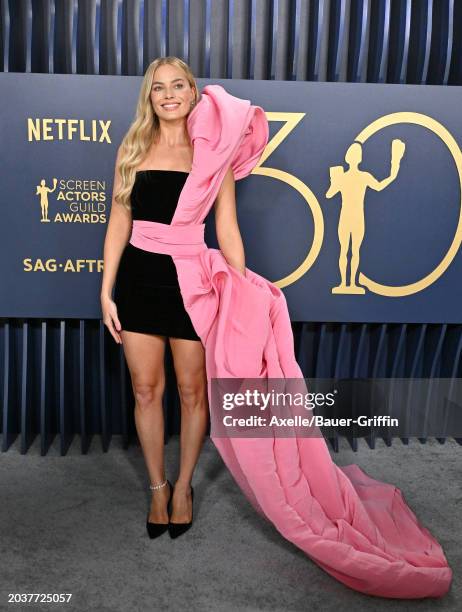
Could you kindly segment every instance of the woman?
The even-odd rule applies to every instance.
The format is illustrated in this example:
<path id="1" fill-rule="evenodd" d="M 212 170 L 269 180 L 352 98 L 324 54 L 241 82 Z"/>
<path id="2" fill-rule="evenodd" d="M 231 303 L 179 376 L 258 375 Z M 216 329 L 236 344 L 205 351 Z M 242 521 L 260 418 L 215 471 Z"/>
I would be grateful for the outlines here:
<path id="1" fill-rule="evenodd" d="M 130 242 L 134 247 L 157 254 L 162 253 L 172 257 L 184 306 L 204 349 L 208 402 L 212 421 L 211 438 L 236 481 L 256 510 L 271 521 L 281 534 L 308 554 L 315 563 L 350 588 L 372 595 L 397 598 L 440 597 L 448 591 L 453 575 L 440 544 L 417 519 L 398 488 L 371 478 L 356 465 L 338 467 L 333 463 L 322 435 L 315 437 L 268 435 L 250 438 L 220 435 L 218 426 L 223 416 L 222 407 L 214 394 L 213 379 L 262 379 L 263 387 L 271 380 L 298 381 L 298 392 L 305 381 L 295 358 L 291 325 L 284 293 L 268 280 L 245 266 L 235 215 L 234 182 L 253 173 L 275 177 L 275 170 L 262 167 L 270 152 L 268 123 L 263 109 L 228 93 L 220 84 L 204 86 L 200 99 L 185 120 L 193 151 L 191 170 L 180 192 L 170 223 L 134 219 Z M 221 249 L 208 248 L 204 241 L 204 220 L 210 208 L 218 202 L 217 231 Z M 115 320 L 114 335 L 120 329 L 113 305 L 106 301 L 108 326 Z M 136 161 L 133 152 L 129 162 Z"/>
<path id="2" fill-rule="evenodd" d="M 146 526 L 150 537 L 156 537 L 168 529 L 171 537 L 177 537 L 192 525 L 192 488 L 190 484 L 206 430 L 208 413 L 204 353 L 204 349 L 184 307 L 172 258 L 169 254 L 147 252 L 128 243 L 133 219 L 170 223 L 182 188 L 192 166 L 192 147 L 186 128 L 186 117 L 198 100 L 198 89 L 189 67 L 179 59 L 160 58 L 151 64 L 147 70 L 141 87 L 136 116 L 118 150 L 114 179 L 114 195 L 104 247 L 104 270 L 101 292 L 103 319 L 116 342 L 122 343 L 132 382 L 135 398 L 135 422 L 151 482 L 152 498 Z M 164 472 L 164 428 L 162 400 L 165 385 L 164 352 L 167 337 L 171 346 L 181 405 L 181 458 L 178 478 L 173 489 Z M 233 179 L 230 172 L 217 199 L 217 234 L 223 254 L 228 254 L 229 262 L 243 270 L 243 251 L 232 208 Z M 166 509 L 171 497 L 171 521 Z M 110 296 L 115 282 L 114 300 Z"/>

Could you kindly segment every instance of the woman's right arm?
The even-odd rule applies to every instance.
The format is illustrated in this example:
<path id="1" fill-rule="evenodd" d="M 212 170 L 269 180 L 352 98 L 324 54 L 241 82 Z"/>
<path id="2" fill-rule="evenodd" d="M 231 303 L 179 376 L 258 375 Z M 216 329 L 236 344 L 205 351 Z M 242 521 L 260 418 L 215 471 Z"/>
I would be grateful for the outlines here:
<path id="1" fill-rule="evenodd" d="M 112 298 L 112 293 L 120 260 L 124 249 L 131 235 L 132 221 L 132 216 L 131 212 L 115 201 L 115 195 L 119 189 L 121 184 L 121 178 L 118 169 L 118 165 L 121 153 L 121 148 L 119 147 L 117 154 L 115 166 L 111 210 L 104 243 L 104 258 L 101 291 L 101 302 L 103 321 L 108 328 L 117 343 L 122 343 L 120 335 L 121 326 L 118 318 L 116 305 Z"/>

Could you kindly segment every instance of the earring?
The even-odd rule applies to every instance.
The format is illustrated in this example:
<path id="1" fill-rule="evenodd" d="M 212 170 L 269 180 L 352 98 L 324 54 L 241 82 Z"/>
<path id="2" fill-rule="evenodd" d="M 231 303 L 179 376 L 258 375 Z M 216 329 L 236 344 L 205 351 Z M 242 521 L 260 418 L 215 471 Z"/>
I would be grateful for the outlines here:
<path id="1" fill-rule="evenodd" d="M 190 105 L 192 108 L 195 104 L 195 102 L 193 101 L 191 101 Z"/>

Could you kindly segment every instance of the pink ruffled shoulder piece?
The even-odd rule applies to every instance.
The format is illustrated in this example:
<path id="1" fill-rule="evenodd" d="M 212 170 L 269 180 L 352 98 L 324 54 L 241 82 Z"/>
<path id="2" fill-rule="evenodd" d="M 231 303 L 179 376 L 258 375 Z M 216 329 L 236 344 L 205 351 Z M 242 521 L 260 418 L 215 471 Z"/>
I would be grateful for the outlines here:
<path id="1" fill-rule="evenodd" d="M 440 597 L 450 589 L 452 573 L 440 544 L 419 521 L 396 486 L 373 479 L 356 465 L 335 466 L 323 437 L 228 438 L 212 436 L 212 440 L 234 478 L 256 510 L 272 522 L 283 536 L 301 549 L 319 566 L 347 586 L 367 594 L 392 598 Z M 223 409 L 213 404 L 211 378 L 265 378 L 303 379 L 303 374 L 295 358 L 293 336 L 287 305 L 283 292 L 268 280 L 247 267 L 245 276 L 229 265 L 219 249 L 208 248 L 203 240 L 206 216 L 214 202 L 225 174 L 231 166 L 236 180 L 248 176 L 260 159 L 269 137 L 268 123 L 263 109 L 228 93 L 220 84 L 204 87 L 201 99 L 188 117 L 187 125 L 194 149 L 192 170 L 183 187 L 171 225 L 141 221 L 133 223 L 132 244 L 147 250 L 171 254 L 176 267 L 184 305 L 205 348 L 209 404 L 211 419 Z"/>

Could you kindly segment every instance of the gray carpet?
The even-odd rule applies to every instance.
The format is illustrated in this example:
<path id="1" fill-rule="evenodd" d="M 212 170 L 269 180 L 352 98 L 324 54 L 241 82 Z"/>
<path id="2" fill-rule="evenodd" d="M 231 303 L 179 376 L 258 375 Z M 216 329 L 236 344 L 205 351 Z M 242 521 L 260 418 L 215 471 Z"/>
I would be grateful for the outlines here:
<path id="1" fill-rule="evenodd" d="M 391 449 L 379 441 L 376 450 L 370 450 L 362 440 L 355 454 L 342 439 L 340 453 L 332 455 L 338 465 L 357 463 L 373 476 L 401 487 L 407 501 L 422 522 L 442 544 L 455 576 L 451 592 L 441 600 L 393 600 L 366 596 L 344 586 L 315 565 L 305 554 L 283 538 L 272 525 L 256 513 L 238 489 L 210 440 L 206 439 L 193 482 L 195 489 L 194 528 L 174 542 L 166 534 L 151 542 L 144 529 L 149 497 L 148 484 L 140 448 L 137 444 L 125 452 L 116 436 L 108 453 L 102 453 L 98 437 L 94 439 L 89 455 L 81 455 L 77 438 L 66 457 L 59 457 L 57 439 L 46 457 L 40 457 L 37 442 L 26 455 L 19 455 L 17 444 L 1 455 L 0 539 L 2 554 L 0 610 L 147 611 L 151 610 L 194 611 L 337 611 L 352 608 L 359 610 L 462 610 L 461 575 L 462 570 L 461 517 L 462 448 L 450 439 L 443 446 L 430 439 L 425 446 L 412 439 L 408 448 L 395 439 Z M 72 593 L 70 604 L 8 604 L 8 593 Z M 178 461 L 179 439 L 174 436 L 165 447 L 168 478 L 174 481 Z"/>

